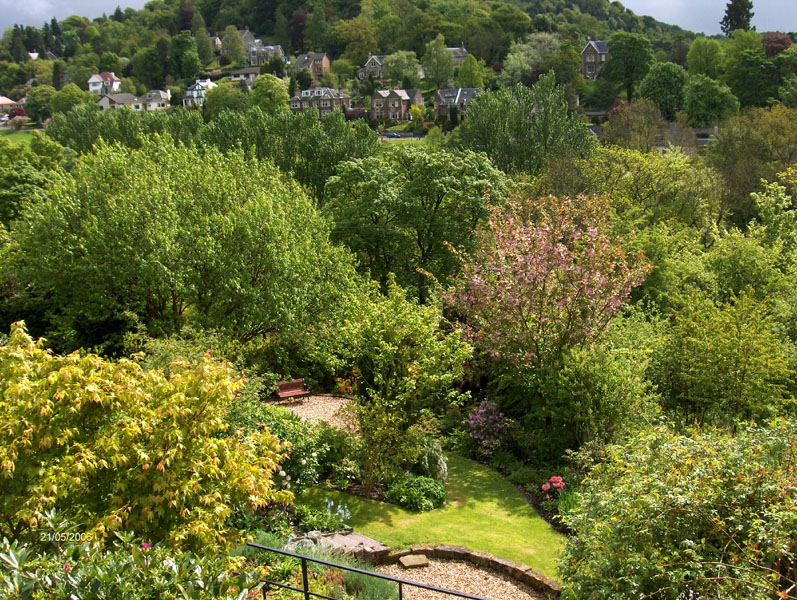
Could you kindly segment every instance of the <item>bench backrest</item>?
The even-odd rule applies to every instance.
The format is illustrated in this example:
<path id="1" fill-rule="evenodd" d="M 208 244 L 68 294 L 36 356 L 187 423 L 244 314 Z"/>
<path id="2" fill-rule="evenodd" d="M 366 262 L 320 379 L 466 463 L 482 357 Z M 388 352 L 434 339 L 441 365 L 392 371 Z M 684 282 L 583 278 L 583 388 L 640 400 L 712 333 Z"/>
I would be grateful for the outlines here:
<path id="1" fill-rule="evenodd" d="M 298 380 L 279 382 L 278 385 L 279 391 L 305 390 L 305 379 L 298 379 Z"/>

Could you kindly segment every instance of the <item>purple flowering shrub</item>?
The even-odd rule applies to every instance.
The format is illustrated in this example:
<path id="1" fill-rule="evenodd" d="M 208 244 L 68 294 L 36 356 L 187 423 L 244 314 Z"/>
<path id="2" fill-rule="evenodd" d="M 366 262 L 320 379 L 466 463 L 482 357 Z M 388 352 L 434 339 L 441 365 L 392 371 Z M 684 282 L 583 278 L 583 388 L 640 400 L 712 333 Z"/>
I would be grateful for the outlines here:
<path id="1" fill-rule="evenodd" d="M 506 419 L 496 403 L 485 398 L 468 416 L 462 423 L 468 427 L 469 436 L 477 443 L 479 450 L 490 456 L 499 446 Z"/>

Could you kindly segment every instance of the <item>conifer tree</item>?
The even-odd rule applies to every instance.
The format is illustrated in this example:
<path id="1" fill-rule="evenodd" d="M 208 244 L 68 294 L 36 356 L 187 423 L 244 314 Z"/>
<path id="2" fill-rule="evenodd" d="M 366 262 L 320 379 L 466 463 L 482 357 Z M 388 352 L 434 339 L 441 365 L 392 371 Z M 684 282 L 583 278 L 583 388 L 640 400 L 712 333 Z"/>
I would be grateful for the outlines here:
<path id="1" fill-rule="evenodd" d="M 725 15 L 720 23 L 721 29 L 726 36 L 730 36 L 731 32 L 735 30 L 740 29 L 747 31 L 751 29 L 751 21 L 754 14 L 752 0 L 730 0 L 727 5 Z"/>

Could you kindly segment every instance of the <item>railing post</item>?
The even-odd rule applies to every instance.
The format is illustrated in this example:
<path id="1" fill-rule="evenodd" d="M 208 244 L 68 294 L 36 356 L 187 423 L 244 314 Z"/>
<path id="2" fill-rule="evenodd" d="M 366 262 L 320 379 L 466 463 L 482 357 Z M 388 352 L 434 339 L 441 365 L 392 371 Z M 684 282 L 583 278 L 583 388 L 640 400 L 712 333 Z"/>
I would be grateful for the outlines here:
<path id="1" fill-rule="evenodd" d="M 263 599 L 266 600 L 267 600 L 267 594 L 270 588 L 269 587 L 268 583 L 265 583 L 263 586 Z"/>
<path id="2" fill-rule="evenodd" d="M 403 600 L 403 594 L 402 583 L 400 580 L 398 583 L 398 600 Z"/>
<path id="3" fill-rule="evenodd" d="M 307 562 L 306 558 L 302 558 L 301 561 L 302 572 L 303 584 L 303 588 L 305 600 L 310 600 L 308 576 Z"/>

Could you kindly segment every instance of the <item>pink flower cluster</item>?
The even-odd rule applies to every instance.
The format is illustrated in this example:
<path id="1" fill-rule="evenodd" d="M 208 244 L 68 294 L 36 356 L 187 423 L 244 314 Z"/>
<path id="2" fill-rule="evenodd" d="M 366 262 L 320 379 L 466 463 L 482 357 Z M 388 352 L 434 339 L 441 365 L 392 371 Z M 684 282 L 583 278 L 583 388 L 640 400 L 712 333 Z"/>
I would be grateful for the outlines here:
<path id="1" fill-rule="evenodd" d="M 548 482 L 544 483 L 541 487 L 542 491 L 546 493 L 545 498 L 550 500 L 552 491 L 558 493 L 562 492 L 565 486 L 565 484 L 562 477 L 558 476 L 552 476 Z"/>

